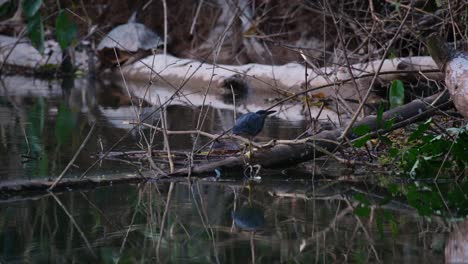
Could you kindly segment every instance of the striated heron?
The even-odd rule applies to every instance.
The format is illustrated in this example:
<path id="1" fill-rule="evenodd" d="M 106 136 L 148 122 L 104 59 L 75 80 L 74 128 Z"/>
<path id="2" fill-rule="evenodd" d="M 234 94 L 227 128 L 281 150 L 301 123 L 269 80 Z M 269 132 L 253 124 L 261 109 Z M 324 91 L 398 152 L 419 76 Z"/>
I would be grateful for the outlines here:
<path id="1" fill-rule="evenodd" d="M 268 111 L 264 110 L 258 110 L 260 111 L 245 114 L 241 116 L 237 119 L 235 124 L 232 130 L 233 134 L 242 136 L 248 138 L 250 142 L 256 135 L 260 133 L 264 126 L 265 120 L 267 116 L 271 114 L 277 112 L 273 110 Z M 251 144 L 249 144 L 251 151 Z"/>
<path id="2" fill-rule="evenodd" d="M 260 110 L 254 113 L 248 113 L 243 115 L 238 118 L 232 130 L 233 134 L 247 137 L 252 138 L 259 134 L 263 128 L 266 117 L 276 111 L 272 110 L 268 111 Z"/>

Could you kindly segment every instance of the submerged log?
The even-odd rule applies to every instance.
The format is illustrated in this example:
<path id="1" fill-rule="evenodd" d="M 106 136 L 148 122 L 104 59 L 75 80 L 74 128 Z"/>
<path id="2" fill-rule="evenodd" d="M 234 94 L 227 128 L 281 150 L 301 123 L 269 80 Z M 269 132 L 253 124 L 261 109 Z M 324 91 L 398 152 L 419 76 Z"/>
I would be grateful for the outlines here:
<path id="1" fill-rule="evenodd" d="M 101 186 L 109 186 L 118 183 L 122 184 L 137 183 L 149 179 L 143 176 L 134 174 L 136 175 L 107 176 L 105 177 L 92 177 L 81 179 L 77 178 L 69 179 L 64 179 L 56 184 L 53 191 L 63 191 L 77 189 L 95 188 Z M 0 184 L 0 197 L 29 192 L 46 192 L 54 183 L 56 179 L 42 180 L 21 180 L 2 182 Z"/>
<path id="2" fill-rule="evenodd" d="M 319 150 L 324 150 L 330 152 L 334 152 L 342 145 L 338 141 L 343 132 L 344 128 L 339 128 L 331 131 L 322 131 L 312 138 L 309 138 L 306 142 L 298 144 L 278 144 L 269 149 L 262 149 L 254 153 L 249 164 L 259 165 L 263 168 L 271 169 L 292 166 L 325 155 Z M 382 122 L 394 119 L 395 124 L 392 130 L 403 126 L 409 121 L 413 122 L 427 117 L 431 115 L 437 107 L 446 108 L 450 105 L 448 93 L 437 94 L 423 99 L 417 99 L 407 104 L 385 112 L 383 115 Z M 216 170 L 237 171 L 242 171 L 246 164 L 248 157 L 239 156 L 237 157 L 230 157 L 220 161 L 211 162 L 187 168 L 181 169 L 170 175 L 177 176 L 208 174 L 214 174 Z M 355 123 L 353 128 L 363 125 L 367 125 L 374 132 L 381 131 L 376 115 L 371 115 Z M 351 131 L 346 136 L 349 141 L 360 137 Z M 376 134 L 371 136 L 376 137 Z"/>

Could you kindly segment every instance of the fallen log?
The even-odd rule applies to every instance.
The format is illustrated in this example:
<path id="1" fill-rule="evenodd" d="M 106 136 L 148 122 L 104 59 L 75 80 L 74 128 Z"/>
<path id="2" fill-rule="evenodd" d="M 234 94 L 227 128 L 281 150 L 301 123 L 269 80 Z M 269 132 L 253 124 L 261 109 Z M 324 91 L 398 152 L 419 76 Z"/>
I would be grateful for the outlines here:
<path id="1" fill-rule="evenodd" d="M 465 118 L 468 118 L 468 48 L 458 51 L 452 49 L 446 44 L 442 38 L 434 35 L 428 39 L 428 48 L 431 55 L 438 66 L 445 75 L 445 84 L 453 99 L 455 107 Z"/>
<path id="2" fill-rule="evenodd" d="M 147 81 L 153 78 L 159 79 L 172 86 L 177 87 L 184 81 L 190 87 L 206 87 L 211 84 L 216 87 L 223 87 L 227 81 L 237 76 L 242 76 L 252 89 L 272 91 L 279 90 L 290 92 L 302 91 L 305 83 L 304 77 L 307 70 L 307 87 L 315 87 L 335 83 L 337 84 L 352 77 L 357 78 L 370 73 L 374 73 L 381 61 L 379 60 L 351 65 L 352 75 L 343 67 L 337 66 L 312 69 L 298 63 L 290 63 L 283 65 L 250 64 L 240 65 L 214 65 L 199 61 L 174 57 L 170 55 L 156 54 L 143 59 L 133 64 L 124 66 L 121 70 L 126 78 L 141 81 Z M 384 80 L 405 79 L 420 72 L 425 72 L 427 77 L 440 80 L 442 77 L 436 64 L 429 56 L 387 59 L 383 63 L 380 79 Z M 331 93 L 336 93 L 335 89 L 329 89 Z M 343 98 L 348 98 L 347 94 L 342 94 Z M 361 89 L 368 89 L 365 85 Z"/>
<path id="3" fill-rule="evenodd" d="M 43 54 L 40 53 L 32 46 L 30 41 L 26 38 L 20 39 L 3 35 L 0 35 L 0 61 L 1 69 L 5 66 L 21 67 L 21 68 L 37 70 L 41 69 L 45 70 L 47 69 L 52 70 L 60 66 L 62 62 L 62 52 L 57 42 L 52 40 L 45 41 L 45 50 Z M 85 52 L 79 51 L 75 51 L 75 67 L 83 71 L 88 71 L 87 55 Z"/>
<path id="4" fill-rule="evenodd" d="M 279 144 L 275 145 L 269 149 L 262 149 L 256 152 L 250 160 L 250 164 L 260 165 L 263 168 L 271 169 L 289 167 L 324 155 L 323 150 L 334 153 L 341 144 L 338 140 L 343 132 L 343 127 L 338 129 L 327 131 L 323 131 L 314 136 L 309 138 L 306 142 L 299 144 Z M 439 108 L 448 108 L 451 104 L 448 93 L 443 92 L 423 99 L 417 99 L 407 104 L 385 112 L 382 118 L 382 123 L 394 119 L 395 124 L 391 130 L 404 126 L 409 118 L 412 122 L 429 117 Z M 214 174 L 215 170 L 236 171 L 242 171 L 245 167 L 247 158 L 242 156 L 230 157 L 223 160 L 211 162 L 186 168 L 181 169 L 171 174 L 173 176 L 178 176 L 208 174 Z M 370 115 L 355 123 L 352 128 L 364 125 L 368 125 L 372 132 L 387 132 L 380 129 L 375 115 Z M 346 136 L 349 141 L 360 137 L 350 130 Z M 376 137 L 376 134 L 370 136 Z"/>

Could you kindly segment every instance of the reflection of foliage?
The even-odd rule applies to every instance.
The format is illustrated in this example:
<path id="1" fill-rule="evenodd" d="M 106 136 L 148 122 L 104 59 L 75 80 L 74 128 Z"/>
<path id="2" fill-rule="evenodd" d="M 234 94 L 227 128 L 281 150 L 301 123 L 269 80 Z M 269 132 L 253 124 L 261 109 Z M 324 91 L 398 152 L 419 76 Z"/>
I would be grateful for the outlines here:
<path id="1" fill-rule="evenodd" d="M 29 143 L 29 147 L 32 152 L 28 154 L 39 161 L 37 165 L 35 162 L 27 162 L 25 166 L 32 166 L 30 167 L 38 166 L 37 174 L 43 176 L 48 174 L 48 156 L 43 146 L 45 145 L 41 142 L 44 138 L 46 114 L 47 105 L 45 99 L 41 97 L 37 99 L 32 107 L 28 109 L 28 119 L 30 123 L 27 127 L 28 132 L 27 132 Z M 26 141 L 23 145 L 23 153 L 27 153 L 27 144 Z"/>
<path id="2" fill-rule="evenodd" d="M 232 212 L 232 216 L 235 224 L 240 228 L 245 230 L 254 231 L 262 228 L 265 224 L 264 213 L 262 208 L 260 207 L 250 205 L 246 205 L 241 207 L 238 211 Z"/>
<path id="3" fill-rule="evenodd" d="M 418 210 L 419 214 L 427 216 L 434 214 L 450 217 L 462 217 L 468 215 L 468 198 L 466 195 L 466 191 L 468 188 L 468 183 L 466 182 L 461 185 L 453 184 L 441 185 L 433 185 L 411 184 L 406 187 L 406 196 L 410 205 L 414 207 Z"/>
<path id="4" fill-rule="evenodd" d="M 375 221 L 379 233 L 380 239 L 384 239 L 384 224 L 388 224 L 391 230 L 392 235 L 396 236 L 398 233 L 398 223 L 394 216 L 391 212 L 381 208 L 375 211 Z M 359 193 L 354 196 L 355 200 L 360 203 L 354 208 L 354 215 L 361 217 L 369 217 L 371 213 L 371 201 L 364 195 Z M 392 200 L 390 199 L 385 199 L 380 203 L 380 207 L 381 206 Z"/>
<path id="5" fill-rule="evenodd" d="M 66 142 L 67 142 L 68 138 L 72 135 L 72 131 L 76 128 L 77 123 L 77 119 L 75 115 L 66 105 L 62 103 L 59 108 L 58 114 L 56 122 L 55 133 L 57 141 L 57 144 L 62 145 Z"/>
<path id="6" fill-rule="evenodd" d="M 457 128 L 449 128 L 439 133 L 434 133 L 430 131 L 434 121 L 430 119 L 420 124 L 408 137 L 404 143 L 393 140 L 386 136 L 378 135 L 379 140 L 389 146 L 388 154 L 380 158 L 386 164 L 390 164 L 396 168 L 400 175 L 411 177 L 411 183 L 400 186 L 387 183 L 383 183 L 394 196 L 404 196 L 409 204 L 418 210 L 421 215 L 429 216 L 433 214 L 447 216 L 465 216 L 468 212 L 468 198 L 465 193 L 468 188 L 466 181 L 468 158 L 468 125 Z M 359 126 L 352 131 L 361 137 L 353 143 L 355 147 L 363 147 L 371 138 L 368 133 L 372 130 L 369 126 Z M 360 205 L 355 209 L 355 214 L 362 217 L 368 217 L 370 213 L 370 203 L 364 196 L 355 196 Z M 385 130 L 390 128 L 393 124 L 393 120 L 381 125 L 381 108 L 377 116 L 377 125 Z M 435 183 L 438 179 L 449 180 L 452 184 L 445 184 L 441 186 L 436 184 L 427 184 L 427 179 L 434 179 Z"/>

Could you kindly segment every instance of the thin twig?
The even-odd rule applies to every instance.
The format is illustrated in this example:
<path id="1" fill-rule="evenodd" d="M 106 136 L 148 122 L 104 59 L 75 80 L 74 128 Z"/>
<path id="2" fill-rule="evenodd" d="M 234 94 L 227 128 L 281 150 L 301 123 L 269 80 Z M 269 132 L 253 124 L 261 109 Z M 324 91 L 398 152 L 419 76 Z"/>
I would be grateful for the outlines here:
<path id="1" fill-rule="evenodd" d="M 406 14 L 397 31 L 393 37 L 388 44 L 387 48 L 386 48 L 376 72 L 375 72 L 366 94 L 363 99 L 361 103 L 353 116 L 351 120 L 346 127 L 340 137 L 340 140 L 344 138 L 352 127 L 356 121 L 359 114 L 362 110 L 371 93 L 373 87 L 376 81 L 380 71 L 384 63 L 386 57 L 393 43 L 401 31 L 403 27 L 411 12 L 411 9 L 409 9 Z"/>
<path id="2" fill-rule="evenodd" d="M 174 170 L 174 163 L 173 163 L 171 150 L 168 136 L 167 131 L 167 121 L 165 108 L 163 108 L 161 112 L 160 110 L 161 122 L 161 123 L 164 139 L 164 145 L 165 145 L 168 157 L 169 165 L 170 169 L 170 173 L 172 173 Z M 161 102 L 159 96 L 157 97 L 159 104 L 161 104 Z"/>

